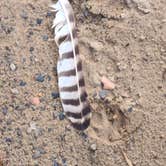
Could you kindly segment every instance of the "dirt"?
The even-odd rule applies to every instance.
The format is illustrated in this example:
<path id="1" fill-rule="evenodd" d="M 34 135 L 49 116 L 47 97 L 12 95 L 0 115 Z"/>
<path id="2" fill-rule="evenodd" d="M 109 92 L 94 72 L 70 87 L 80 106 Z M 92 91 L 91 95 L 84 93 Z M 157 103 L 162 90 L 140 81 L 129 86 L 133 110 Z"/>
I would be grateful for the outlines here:
<path id="1" fill-rule="evenodd" d="M 166 12 L 166 0 L 101 0 L 71 0 L 77 22 L 80 50 L 83 64 L 87 90 L 92 109 L 92 119 L 91 126 L 84 132 L 79 132 L 74 130 L 61 112 L 62 108 L 58 95 L 55 95 L 58 91 L 56 69 L 56 61 L 58 57 L 58 53 L 56 45 L 53 40 L 54 34 L 51 28 L 54 15 L 48 6 L 53 2 L 44 0 L 1 0 L 0 3 L 0 165 L 18 166 L 19 165 L 36 165 L 89 166 L 166 166 Z M 110 91 L 101 89 L 101 78 L 104 76 L 116 84 L 116 88 Z M 39 98 L 37 107 L 31 103 L 32 98 Z M 54 93 L 54 97 L 50 94 Z"/>

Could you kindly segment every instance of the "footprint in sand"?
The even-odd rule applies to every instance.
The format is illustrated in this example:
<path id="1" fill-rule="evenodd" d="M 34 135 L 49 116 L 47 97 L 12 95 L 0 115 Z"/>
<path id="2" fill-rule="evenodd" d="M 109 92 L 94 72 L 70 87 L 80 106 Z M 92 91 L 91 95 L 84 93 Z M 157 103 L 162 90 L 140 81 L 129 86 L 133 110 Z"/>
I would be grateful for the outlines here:
<path id="1" fill-rule="evenodd" d="M 121 132 L 123 128 L 124 131 L 126 117 L 125 116 L 119 108 L 113 106 L 113 108 L 110 108 L 110 114 L 106 113 L 105 109 L 97 108 L 101 111 L 97 111 L 93 112 L 91 123 L 91 127 L 88 130 L 88 135 L 93 138 L 97 140 L 98 141 L 100 141 L 105 144 L 109 144 L 115 141 L 120 140 L 121 136 L 122 138 Z"/>

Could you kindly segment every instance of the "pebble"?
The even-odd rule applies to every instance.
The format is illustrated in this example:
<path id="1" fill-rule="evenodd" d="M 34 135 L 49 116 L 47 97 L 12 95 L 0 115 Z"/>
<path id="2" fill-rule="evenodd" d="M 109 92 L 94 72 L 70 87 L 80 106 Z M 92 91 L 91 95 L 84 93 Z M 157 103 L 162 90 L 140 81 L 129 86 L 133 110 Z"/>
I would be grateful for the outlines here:
<path id="1" fill-rule="evenodd" d="M 11 125 L 12 124 L 12 120 L 11 119 L 7 119 L 6 123 L 7 125 Z"/>
<path id="2" fill-rule="evenodd" d="M 19 84 L 21 86 L 25 86 L 26 85 L 26 81 L 25 83 L 22 79 Z"/>
<path id="3" fill-rule="evenodd" d="M 21 11 L 23 12 L 20 14 L 21 18 L 26 19 L 24 20 L 28 19 L 28 16 L 26 12 L 25 11 Z"/>
<path id="4" fill-rule="evenodd" d="M 53 68 L 53 72 L 57 75 L 57 67 L 55 65 Z"/>
<path id="5" fill-rule="evenodd" d="M 22 137 L 23 137 L 23 136 L 22 132 L 20 128 L 17 128 L 16 130 L 17 136 Z"/>
<path id="6" fill-rule="evenodd" d="M 37 18 L 36 21 L 37 24 L 40 25 L 41 25 L 41 24 L 43 20 L 44 19 Z"/>
<path id="7" fill-rule="evenodd" d="M 54 130 L 52 128 L 48 128 L 48 132 L 52 132 Z"/>
<path id="8" fill-rule="evenodd" d="M 47 35 L 43 35 L 43 41 L 48 41 L 48 36 Z"/>
<path id="9" fill-rule="evenodd" d="M 15 71 L 16 69 L 16 65 L 12 63 L 11 62 L 10 67 L 11 71 Z"/>
<path id="10" fill-rule="evenodd" d="M 98 97 L 97 92 L 94 92 L 92 96 L 94 97 L 92 98 L 97 98 Z"/>
<path id="11" fill-rule="evenodd" d="M 57 112 L 54 111 L 53 114 L 53 119 L 57 119 L 57 116 L 58 118 Z"/>
<path id="12" fill-rule="evenodd" d="M 3 115 L 7 115 L 8 111 L 7 107 L 3 107 L 5 108 L 2 108 L 2 111 Z"/>
<path id="13" fill-rule="evenodd" d="M 35 151 L 35 152 L 32 156 L 33 159 L 36 159 L 41 157 L 41 155 L 40 151 Z"/>
<path id="14" fill-rule="evenodd" d="M 59 120 L 64 120 L 65 119 L 65 115 L 64 112 L 60 112 L 58 116 L 59 118 Z"/>
<path id="15" fill-rule="evenodd" d="M 29 31 L 29 35 L 32 36 L 34 34 L 33 31 Z"/>
<path id="16" fill-rule="evenodd" d="M 36 159 L 41 157 L 41 155 L 46 153 L 46 151 L 42 148 L 37 148 L 32 156 L 33 159 Z"/>
<path id="17" fill-rule="evenodd" d="M 88 137 L 88 136 L 85 132 L 81 132 L 81 134 L 80 135 L 84 138 L 82 139 L 87 139 Z"/>
<path id="18" fill-rule="evenodd" d="M 14 89 L 11 89 L 12 94 L 16 94 L 14 95 L 19 94 L 19 92 L 16 88 L 12 88 Z"/>
<path id="19" fill-rule="evenodd" d="M 41 147 L 39 148 L 35 149 L 41 153 L 39 154 L 46 154 L 46 151 L 42 148 Z"/>
<path id="20" fill-rule="evenodd" d="M 45 76 L 41 74 L 40 74 L 36 76 L 35 80 L 39 82 L 44 82 Z"/>
<path id="21" fill-rule="evenodd" d="M 41 128 L 37 128 L 35 131 L 34 136 L 36 139 L 40 136 L 44 135 L 43 134 L 43 131 L 45 131 Z"/>
<path id="22" fill-rule="evenodd" d="M 31 99 L 31 103 L 34 105 L 38 106 L 40 103 L 40 99 L 38 97 L 34 97 Z"/>
<path id="23" fill-rule="evenodd" d="M 55 161 L 57 160 L 53 160 L 53 166 L 59 166 L 59 164 Z"/>
<path id="24" fill-rule="evenodd" d="M 162 77 L 163 81 L 166 81 L 166 69 L 165 69 L 162 74 Z"/>
<path id="25" fill-rule="evenodd" d="M 66 160 L 67 159 L 63 158 L 62 159 L 63 166 L 67 166 Z"/>
<path id="26" fill-rule="evenodd" d="M 51 81 L 51 76 L 49 75 L 47 75 L 47 80 L 50 81 Z"/>
<path id="27" fill-rule="evenodd" d="M 20 111 L 22 111 L 26 109 L 26 106 L 24 104 L 20 104 L 15 106 L 15 110 Z"/>
<path id="28" fill-rule="evenodd" d="M 34 47 L 30 47 L 29 51 L 32 52 L 34 51 Z"/>
<path id="29" fill-rule="evenodd" d="M 106 90 L 103 90 L 99 91 L 99 96 L 102 100 L 106 98 L 108 94 L 108 91 Z"/>
<path id="30" fill-rule="evenodd" d="M 42 135 L 44 130 L 41 128 L 37 127 L 35 122 L 31 122 L 30 125 L 30 127 L 28 127 L 27 132 L 27 134 L 32 134 L 36 139 L 40 136 Z"/>
<path id="31" fill-rule="evenodd" d="M 1 25 L 1 29 L 2 31 L 0 32 L 6 32 L 4 33 L 9 34 L 15 29 L 13 27 L 2 24 Z"/>
<path id="32" fill-rule="evenodd" d="M 51 12 L 47 12 L 46 17 L 50 17 L 52 15 Z"/>
<path id="33" fill-rule="evenodd" d="M 133 108 L 131 106 L 128 110 L 128 112 L 132 112 L 133 110 Z"/>
<path id="34" fill-rule="evenodd" d="M 6 137 L 5 140 L 5 142 L 7 142 L 11 143 L 12 142 L 12 138 Z"/>
<path id="35" fill-rule="evenodd" d="M 32 130 L 36 130 L 37 129 L 36 124 L 35 122 L 31 122 L 30 125 L 30 127 L 28 127 L 27 132 L 28 134 L 32 132 Z"/>
<path id="36" fill-rule="evenodd" d="M 90 147 L 90 148 L 92 151 L 96 151 L 97 147 L 97 145 L 96 144 L 92 144 Z"/>
<path id="37" fill-rule="evenodd" d="M 117 63 L 117 68 L 118 66 L 119 71 L 123 71 L 127 69 L 127 65 L 123 64 L 122 65 L 119 61 L 119 63 Z"/>
<path id="38" fill-rule="evenodd" d="M 59 93 L 57 92 L 52 92 L 51 95 L 53 99 L 59 98 Z"/>
<path id="39" fill-rule="evenodd" d="M 109 80 L 109 79 L 104 76 L 101 78 L 101 84 L 103 89 L 107 90 L 111 90 L 115 88 L 115 84 Z"/>

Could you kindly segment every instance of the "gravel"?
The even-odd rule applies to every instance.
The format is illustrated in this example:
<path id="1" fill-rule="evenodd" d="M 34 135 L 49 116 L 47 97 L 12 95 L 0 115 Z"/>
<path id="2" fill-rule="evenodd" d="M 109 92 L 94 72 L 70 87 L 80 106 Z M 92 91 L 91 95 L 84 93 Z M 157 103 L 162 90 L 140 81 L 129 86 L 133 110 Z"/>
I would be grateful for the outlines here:
<path id="1" fill-rule="evenodd" d="M 3 115 L 7 115 L 8 111 L 8 109 L 9 108 L 6 107 L 2 108 L 2 111 Z"/>
<path id="2" fill-rule="evenodd" d="M 16 69 L 16 65 L 13 63 L 11 63 L 10 66 L 11 71 L 15 71 Z"/>
<path id="3" fill-rule="evenodd" d="M 60 112 L 58 116 L 59 118 L 59 120 L 64 120 L 65 119 L 65 115 L 64 112 Z"/>
<path id="4" fill-rule="evenodd" d="M 44 82 L 45 78 L 45 76 L 41 74 L 38 74 L 35 79 L 36 81 L 40 82 Z"/>
<path id="5" fill-rule="evenodd" d="M 40 25 L 42 24 L 43 19 L 39 18 L 37 18 L 36 21 L 37 24 Z"/>
<path id="6" fill-rule="evenodd" d="M 25 81 L 21 80 L 19 84 L 21 86 L 26 86 L 27 83 Z"/>
<path id="7" fill-rule="evenodd" d="M 90 147 L 90 148 L 92 151 L 96 151 L 97 147 L 97 145 L 96 144 L 92 144 Z"/>
<path id="8" fill-rule="evenodd" d="M 59 92 L 52 92 L 51 95 L 53 99 L 59 98 Z"/>

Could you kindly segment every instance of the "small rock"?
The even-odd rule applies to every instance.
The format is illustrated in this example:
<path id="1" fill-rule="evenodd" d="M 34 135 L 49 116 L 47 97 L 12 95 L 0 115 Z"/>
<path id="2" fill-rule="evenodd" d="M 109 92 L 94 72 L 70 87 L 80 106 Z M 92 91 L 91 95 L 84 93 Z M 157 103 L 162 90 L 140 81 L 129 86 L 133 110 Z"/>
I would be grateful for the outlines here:
<path id="1" fill-rule="evenodd" d="M 103 89 L 107 90 L 111 90 L 115 88 L 115 84 L 108 79 L 104 76 L 103 76 L 101 80 L 101 84 Z"/>
<path id="2" fill-rule="evenodd" d="M 56 76 L 57 76 L 57 67 L 54 66 L 53 69 L 52 69 Z"/>
<path id="3" fill-rule="evenodd" d="M 165 69 L 162 74 L 162 77 L 163 81 L 166 81 L 166 69 Z"/>
<path id="4" fill-rule="evenodd" d="M 39 82 L 44 82 L 45 76 L 41 74 L 40 74 L 36 76 L 35 80 Z"/>
<path id="5" fill-rule="evenodd" d="M 87 140 L 88 136 L 85 132 L 81 132 L 80 136 L 81 135 L 85 140 L 86 138 Z"/>
<path id="6" fill-rule="evenodd" d="M 124 0 L 125 4 L 130 8 L 131 8 L 131 5 L 132 1 L 130 0 Z"/>
<path id="7" fill-rule="evenodd" d="M 83 12 L 84 17 L 86 17 L 87 18 L 89 14 L 89 11 L 86 7 L 85 9 L 84 7 Z"/>
<path id="8" fill-rule="evenodd" d="M 164 134 L 162 134 L 158 137 L 161 139 L 163 139 L 165 137 Z"/>
<path id="9" fill-rule="evenodd" d="M 25 86 L 26 85 L 26 81 L 25 83 L 22 79 L 19 84 L 21 86 Z"/>
<path id="10" fill-rule="evenodd" d="M 9 108 L 6 107 L 2 108 L 2 111 L 3 115 L 7 115 L 8 111 L 8 109 Z"/>
<path id="11" fill-rule="evenodd" d="M 43 20 L 44 19 L 37 18 L 36 21 L 37 24 L 40 25 L 41 25 L 41 24 Z"/>
<path id="12" fill-rule="evenodd" d="M 107 97 L 108 93 L 108 91 L 106 90 L 102 90 L 100 91 L 99 92 L 99 96 L 101 99 L 105 99 Z"/>
<path id="13" fill-rule="evenodd" d="M 11 143 L 12 142 L 12 138 L 6 137 L 5 140 L 5 142 Z"/>
<path id="14" fill-rule="evenodd" d="M 41 157 L 41 155 L 46 153 L 46 151 L 42 148 L 36 148 L 34 154 L 32 156 L 33 159 L 36 159 Z"/>
<path id="15" fill-rule="evenodd" d="M 53 114 L 53 119 L 57 119 L 58 115 L 57 112 L 54 111 Z"/>
<path id="16" fill-rule="evenodd" d="M 29 51 L 32 52 L 34 51 L 34 47 L 30 47 Z"/>
<path id="17" fill-rule="evenodd" d="M 44 135 L 43 134 L 44 129 L 40 128 L 37 128 L 35 131 L 34 136 L 36 139 L 40 136 Z"/>
<path id="18" fill-rule="evenodd" d="M 51 95 L 53 99 L 59 98 L 59 93 L 57 92 L 52 92 Z"/>
<path id="19" fill-rule="evenodd" d="M 34 34 L 33 31 L 29 31 L 29 35 L 32 36 Z"/>
<path id="20" fill-rule="evenodd" d="M 118 115 L 116 114 L 114 114 L 112 118 L 113 120 L 117 120 L 118 119 Z"/>
<path id="21" fill-rule="evenodd" d="M 67 159 L 63 158 L 62 159 L 63 166 L 67 166 L 66 160 Z"/>
<path id="22" fill-rule="evenodd" d="M 46 17 L 50 17 L 52 15 L 51 12 L 47 12 Z"/>
<path id="23" fill-rule="evenodd" d="M 21 105 L 16 105 L 15 108 L 15 110 L 20 111 L 22 111 L 26 109 L 26 106 L 23 104 L 19 104 Z"/>
<path id="24" fill-rule="evenodd" d="M 11 71 L 15 71 L 16 69 L 16 65 L 12 63 L 11 62 L 10 67 Z"/>
<path id="25" fill-rule="evenodd" d="M 60 112 L 58 116 L 59 118 L 59 120 L 64 120 L 65 119 L 65 115 L 64 112 Z"/>
<path id="26" fill-rule="evenodd" d="M 30 125 L 30 126 L 27 130 L 27 132 L 28 134 L 32 132 L 32 130 L 36 130 L 37 129 L 36 124 L 35 122 L 31 122 Z"/>
<path id="27" fill-rule="evenodd" d="M 127 66 L 126 64 L 122 64 L 120 62 L 116 64 L 118 65 L 117 66 L 119 70 L 119 71 L 123 71 L 126 70 Z"/>
<path id="28" fill-rule="evenodd" d="M 59 166 L 59 164 L 55 161 L 57 160 L 53 160 L 53 166 Z"/>
<path id="29" fill-rule="evenodd" d="M 31 99 L 31 103 L 34 105 L 38 106 L 40 103 L 40 99 L 38 97 L 34 97 Z"/>
<path id="30" fill-rule="evenodd" d="M 96 144 L 92 144 L 90 147 L 90 148 L 92 151 L 96 151 L 97 147 L 97 145 Z"/>
<path id="31" fill-rule="evenodd" d="M 18 137 L 23 137 L 23 136 L 22 132 L 20 128 L 17 128 L 16 131 Z"/>
<path id="32" fill-rule="evenodd" d="M 42 148 L 41 147 L 39 148 L 35 149 L 41 153 L 39 154 L 46 154 L 46 151 Z"/>
<path id="33" fill-rule="evenodd" d="M 19 92 L 16 88 L 12 88 L 14 89 L 11 89 L 12 94 L 16 94 L 14 95 L 19 94 Z"/>
<path id="34" fill-rule="evenodd" d="M 139 39 L 141 42 L 145 40 L 147 38 L 145 36 L 141 35 Z"/>
<path id="35" fill-rule="evenodd" d="M 49 75 L 47 75 L 47 80 L 50 81 L 51 81 L 51 76 Z"/>
<path id="36" fill-rule="evenodd" d="M 24 11 L 22 11 L 21 15 L 20 13 L 21 18 L 25 19 L 25 21 L 28 17 L 27 13 Z"/>
<path id="37" fill-rule="evenodd" d="M 52 128 L 48 128 L 48 132 L 52 132 L 54 130 Z"/>
<path id="38" fill-rule="evenodd" d="M 128 112 L 132 112 L 133 110 L 133 108 L 131 106 L 128 110 Z"/>
<path id="39" fill-rule="evenodd" d="M 11 119 L 7 119 L 6 123 L 7 125 L 11 125 L 12 124 L 12 120 Z"/>
<path id="40" fill-rule="evenodd" d="M 129 98 L 129 96 L 127 92 L 123 91 L 122 90 L 121 95 L 123 98 Z"/>
<path id="41" fill-rule="evenodd" d="M 27 132 L 27 134 L 32 134 L 36 139 L 40 136 L 42 135 L 44 130 L 41 128 L 37 127 L 35 122 L 31 122 L 30 125 L 30 127 L 28 127 Z"/>
<path id="42" fill-rule="evenodd" d="M 48 41 L 48 36 L 47 35 L 43 35 L 43 41 Z"/>
<path id="43" fill-rule="evenodd" d="M 97 92 L 95 91 L 92 96 L 94 97 L 92 98 L 97 98 L 98 96 Z"/>
<path id="44" fill-rule="evenodd" d="M 36 159 L 41 157 L 41 155 L 40 151 L 35 151 L 35 152 L 32 156 L 33 159 Z"/>

